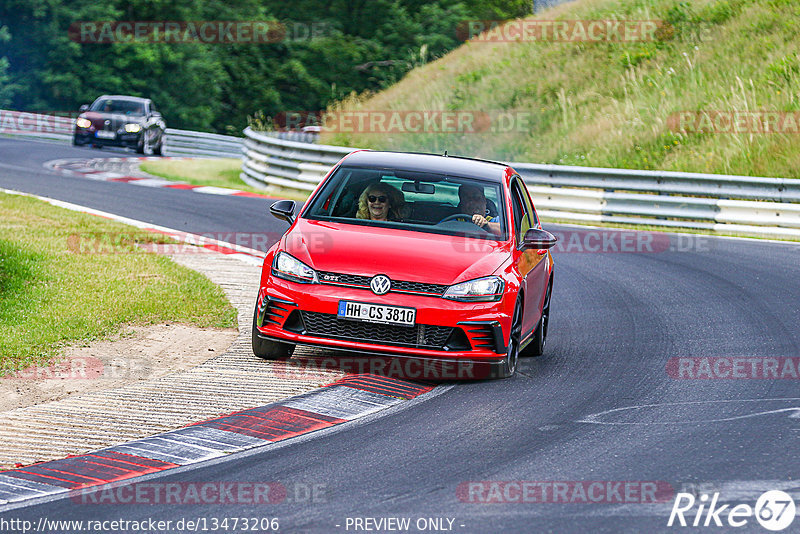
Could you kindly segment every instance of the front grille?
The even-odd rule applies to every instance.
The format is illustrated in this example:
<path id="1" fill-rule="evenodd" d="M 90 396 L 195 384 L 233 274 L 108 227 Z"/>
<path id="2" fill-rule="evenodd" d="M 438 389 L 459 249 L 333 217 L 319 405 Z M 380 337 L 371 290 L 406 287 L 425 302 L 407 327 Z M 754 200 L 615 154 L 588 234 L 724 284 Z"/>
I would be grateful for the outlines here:
<path id="1" fill-rule="evenodd" d="M 368 287 L 370 283 L 370 277 L 366 276 L 319 271 L 318 274 L 319 281 L 323 283 L 355 285 Z"/>
<path id="2" fill-rule="evenodd" d="M 440 350 L 444 350 L 445 345 L 453 330 L 452 327 L 418 324 L 412 327 L 379 324 L 339 319 L 335 314 L 331 314 L 303 311 L 302 316 L 307 334 L 320 337 L 393 345 Z"/>
<path id="3" fill-rule="evenodd" d="M 392 280 L 392 290 L 405 291 L 419 293 L 430 293 L 440 295 L 444 293 L 448 287 L 447 285 L 442 285 L 405 281 L 396 281 Z"/>
<path id="4" fill-rule="evenodd" d="M 449 286 L 445 285 L 432 284 L 421 282 L 391 280 L 391 291 L 396 291 L 439 296 L 443 294 Z M 318 271 L 318 277 L 320 282 L 325 284 L 357 286 L 368 288 L 371 280 L 370 276 L 346 274 L 332 272 Z"/>

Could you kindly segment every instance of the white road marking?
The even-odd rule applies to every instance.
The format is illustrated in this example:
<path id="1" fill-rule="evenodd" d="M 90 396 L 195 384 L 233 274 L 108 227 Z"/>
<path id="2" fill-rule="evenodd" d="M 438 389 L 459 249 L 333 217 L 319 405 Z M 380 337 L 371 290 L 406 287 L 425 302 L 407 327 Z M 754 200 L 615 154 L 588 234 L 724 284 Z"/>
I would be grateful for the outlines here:
<path id="1" fill-rule="evenodd" d="M 693 401 L 637 405 L 612 409 L 590 415 L 575 422 L 608 425 L 657 425 L 680 424 L 690 424 L 731 421 L 781 413 L 790 413 L 789 418 L 795 419 L 800 418 L 800 406 L 796 406 L 770 410 L 766 410 L 753 413 L 728 417 L 694 420 L 660 421 L 644 421 L 624 422 L 604 421 L 600 419 L 604 416 L 628 411 L 652 408 L 718 404 L 772 402 L 788 402 L 797 403 L 800 398 L 774 398 L 770 399 L 746 399 L 703 401 Z"/>

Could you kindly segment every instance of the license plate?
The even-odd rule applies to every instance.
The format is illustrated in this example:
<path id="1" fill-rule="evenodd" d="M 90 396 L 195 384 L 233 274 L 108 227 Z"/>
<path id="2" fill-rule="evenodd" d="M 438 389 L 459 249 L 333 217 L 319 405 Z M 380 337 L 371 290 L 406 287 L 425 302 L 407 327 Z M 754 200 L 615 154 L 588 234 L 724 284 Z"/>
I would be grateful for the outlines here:
<path id="1" fill-rule="evenodd" d="M 101 138 L 112 139 L 116 137 L 116 132 L 113 131 L 99 130 L 95 133 L 97 138 Z"/>
<path id="2" fill-rule="evenodd" d="M 341 319 L 406 326 L 413 326 L 415 323 L 416 309 L 412 308 L 375 304 L 347 301 L 339 301 L 337 317 Z"/>

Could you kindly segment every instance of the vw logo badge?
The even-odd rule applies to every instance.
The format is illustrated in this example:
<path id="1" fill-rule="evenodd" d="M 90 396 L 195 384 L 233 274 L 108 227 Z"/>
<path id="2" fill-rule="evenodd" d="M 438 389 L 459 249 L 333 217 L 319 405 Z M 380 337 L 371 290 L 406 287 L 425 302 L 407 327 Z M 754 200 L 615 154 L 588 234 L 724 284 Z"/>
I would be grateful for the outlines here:
<path id="1" fill-rule="evenodd" d="M 389 292 L 391 285 L 391 281 L 387 276 L 383 275 L 376 275 L 371 279 L 370 283 L 370 287 L 373 292 L 377 295 L 383 295 Z"/>

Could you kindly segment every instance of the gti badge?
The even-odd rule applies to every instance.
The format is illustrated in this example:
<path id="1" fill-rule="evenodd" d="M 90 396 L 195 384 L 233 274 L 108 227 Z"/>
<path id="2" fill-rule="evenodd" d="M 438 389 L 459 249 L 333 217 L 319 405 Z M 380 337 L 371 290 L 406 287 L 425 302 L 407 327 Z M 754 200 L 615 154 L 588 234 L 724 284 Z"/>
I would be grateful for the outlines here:
<path id="1" fill-rule="evenodd" d="M 377 295 L 383 295 L 390 291 L 391 285 L 391 281 L 387 276 L 383 275 L 376 275 L 371 279 L 370 283 L 370 287 L 373 292 Z"/>

